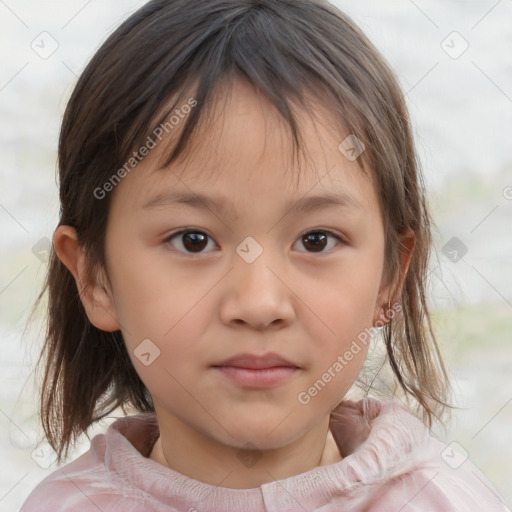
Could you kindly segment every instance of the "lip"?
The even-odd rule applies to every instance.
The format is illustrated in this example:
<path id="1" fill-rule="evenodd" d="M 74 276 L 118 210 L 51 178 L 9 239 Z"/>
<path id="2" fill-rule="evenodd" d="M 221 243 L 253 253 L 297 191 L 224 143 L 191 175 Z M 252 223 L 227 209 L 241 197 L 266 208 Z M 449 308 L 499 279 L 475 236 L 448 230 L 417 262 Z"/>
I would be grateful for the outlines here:
<path id="1" fill-rule="evenodd" d="M 261 389 L 274 387 L 285 382 L 295 375 L 300 369 L 300 367 L 275 353 L 260 355 L 246 353 L 237 355 L 212 366 L 212 368 L 233 382 L 242 387 L 255 388 Z"/>
<path id="2" fill-rule="evenodd" d="M 279 355 L 275 353 L 269 353 L 260 355 L 248 353 L 242 353 L 215 364 L 214 367 L 223 366 L 254 369 L 267 369 L 277 367 L 290 367 L 299 368 L 299 366 Z"/>

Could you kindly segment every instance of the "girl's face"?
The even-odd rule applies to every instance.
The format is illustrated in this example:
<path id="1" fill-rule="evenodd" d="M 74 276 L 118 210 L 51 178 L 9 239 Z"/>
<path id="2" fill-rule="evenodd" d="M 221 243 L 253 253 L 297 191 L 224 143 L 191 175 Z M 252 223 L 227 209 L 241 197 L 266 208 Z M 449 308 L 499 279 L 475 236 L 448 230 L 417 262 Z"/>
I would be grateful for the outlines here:
<path id="1" fill-rule="evenodd" d="M 337 148 L 349 133 L 339 134 L 299 113 L 310 161 L 296 181 L 297 168 L 290 165 L 291 143 L 287 127 L 267 100 L 242 83 L 237 83 L 227 106 L 199 136 L 202 143 L 191 151 L 188 160 L 158 170 L 158 160 L 167 144 L 160 142 L 114 189 L 106 237 L 107 268 L 112 294 L 112 313 L 119 325 L 135 368 L 153 397 L 159 421 L 174 422 L 227 446 L 242 447 L 248 442 L 266 450 L 289 444 L 325 420 L 353 384 L 365 358 L 368 347 L 357 336 L 373 325 L 389 298 L 381 284 L 384 261 L 384 230 L 376 193 L 368 177 Z M 298 367 L 279 371 L 245 371 L 215 367 L 231 357 L 243 354 L 262 355 L 272 352 Z M 318 199 L 327 195 L 340 197 L 339 202 Z"/>

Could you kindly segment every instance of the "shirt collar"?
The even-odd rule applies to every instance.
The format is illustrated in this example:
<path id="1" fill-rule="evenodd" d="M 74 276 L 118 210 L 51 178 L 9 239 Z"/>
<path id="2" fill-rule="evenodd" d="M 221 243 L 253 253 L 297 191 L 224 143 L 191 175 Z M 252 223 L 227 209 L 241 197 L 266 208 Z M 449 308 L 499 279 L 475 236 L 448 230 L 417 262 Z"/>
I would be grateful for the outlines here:
<path id="1" fill-rule="evenodd" d="M 329 503 L 333 496 L 360 484 L 380 480 L 410 458 L 410 454 L 425 445 L 429 437 L 429 432 L 421 421 L 407 411 L 396 401 L 382 402 L 372 398 L 366 398 L 356 402 L 344 401 L 331 413 L 330 430 L 344 459 L 334 464 L 316 467 L 309 471 L 283 479 L 273 481 L 252 489 L 233 489 L 204 483 L 165 467 L 148 458 L 152 447 L 159 434 L 156 414 L 148 412 L 121 418 L 110 425 L 105 435 L 104 463 L 108 471 L 115 473 L 141 491 L 149 494 L 156 500 L 176 506 L 181 503 L 184 510 L 222 510 L 227 512 L 252 511 L 280 511 L 314 510 L 324 504 Z"/>

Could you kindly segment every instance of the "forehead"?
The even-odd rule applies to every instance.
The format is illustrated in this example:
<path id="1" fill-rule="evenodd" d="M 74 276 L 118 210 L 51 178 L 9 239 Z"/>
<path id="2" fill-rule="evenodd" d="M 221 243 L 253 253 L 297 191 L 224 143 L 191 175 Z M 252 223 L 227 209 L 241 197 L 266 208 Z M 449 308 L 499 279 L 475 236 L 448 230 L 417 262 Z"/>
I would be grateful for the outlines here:
<path id="1" fill-rule="evenodd" d="M 370 180 L 356 162 L 348 160 L 338 148 L 341 141 L 348 135 L 341 123 L 337 123 L 327 107 L 317 101 L 311 112 L 299 107 L 295 108 L 294 116 L 298 123 L 302 142 L 302 158 L 294 159 L 290 127 L 270 101 L 246 82 L 235 81 L 232 88 L 209 104 L 195 132 L 187 144 L 186 150 L 177 160 L 166 166 L 162 166 L 169 146 L 176 140 L 185 123 L 186 115 L 180 117 L 173 131 L 169 130 L 137 167 L 115 190 L 115 194 L 121 194 L 134 206 L 142 208 L 163 198 L 166 192 L 173 190 L 179 195 L 197 196 L 205 192 L 224 197 L 223 203 L 228 205 L 230 193 L 235 203 L 237 194 L 245 194 L 248 201 L 252 195 L 271 199 L 303 196 L 313 192 L 343 195 L 355 205 L 358 195 L 361 203 L 368 203 Z"/>

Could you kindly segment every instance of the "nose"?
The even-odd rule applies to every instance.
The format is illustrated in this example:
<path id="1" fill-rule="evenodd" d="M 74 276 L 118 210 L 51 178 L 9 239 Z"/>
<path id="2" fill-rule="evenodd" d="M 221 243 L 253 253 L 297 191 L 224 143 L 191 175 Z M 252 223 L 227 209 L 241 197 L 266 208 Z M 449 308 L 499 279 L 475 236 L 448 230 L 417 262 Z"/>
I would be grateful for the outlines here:
<path id="1" fill-rule="evenodd" d="M 269 250 L 264 249 L 261 255 L 250 264 L 236 254 L 233 260 L 233 268 L 226 277 L 220 311 L 221 319 L 227 326 L 246 325 L 258 330 L 270 327 L 281 328 L 292 323 L 295 314 L 294 301 L 294 295 L 290 288 L 282 264 L 278 265 L 274 258 L 271 262 Z"/>

